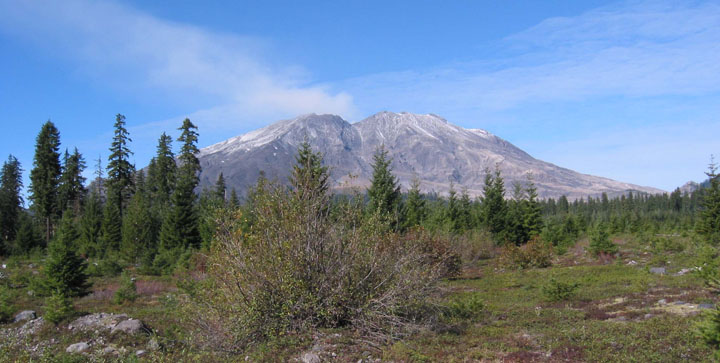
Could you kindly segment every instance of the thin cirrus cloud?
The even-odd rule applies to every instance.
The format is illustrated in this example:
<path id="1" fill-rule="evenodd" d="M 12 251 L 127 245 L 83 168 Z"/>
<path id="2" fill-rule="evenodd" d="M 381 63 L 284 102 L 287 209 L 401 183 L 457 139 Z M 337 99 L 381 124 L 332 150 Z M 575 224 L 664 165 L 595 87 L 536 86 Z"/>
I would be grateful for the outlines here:
<path id="1" fill-rule="evenodd" d="M 720 91 L 720 19 L 720 5 L 712 3 L 684 3 L 677 5 L 661 2 L 628 3 L 596 9 L 574 17 L 548 19 L 529 29 L 501 40 L 496 47 L 500 52 L 492 59 L 444 65 L 430 69 L 378 74 L 346 80 L 337 86 L 354 95 L 358 105 L 382 104 L 384 108 L 419 108 L 441 110 L 454 114 L 459 110 L 470 111 L 468 117 L 511 109 L 528 104 L 587 100 L 606 96 L 645 97 L 672 95 L 696 95 Z"/>
<path id="2" fill-rule="evenodd" d="M 200 99 L 198 110 L 189 114 L 207 117 L 199 122 L 206 128 L 224 128 L 230 123 L 237 127 L 238 117 L 271 117 L 312 112 L 326 112 L 349 115 L 353 112 L 353 99 L 345 92 L 330 93 L 325 86 L 308 84 L 306 72 L 299 67 L 273 64 L 266 42 L 262 39 L 211 32 L 194 26 L 166 21 L 114 2 L 98 2 L 83 0 L 62 1 L 0 1 L 0 29 L 57 51 L 63 56 L 79 64 L 79 69 L 108 83 L 135 84 L 137 89 L 147 87 L 181 99 Z"/>

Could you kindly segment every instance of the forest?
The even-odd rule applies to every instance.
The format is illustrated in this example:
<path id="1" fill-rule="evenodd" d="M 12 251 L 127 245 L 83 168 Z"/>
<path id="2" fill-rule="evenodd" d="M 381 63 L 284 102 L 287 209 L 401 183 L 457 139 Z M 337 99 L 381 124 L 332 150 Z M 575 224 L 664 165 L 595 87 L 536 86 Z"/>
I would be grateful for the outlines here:
<path id="1" fill-rule="evenodd" d="M 289 181 L 261 177 L 247 192 L 227 187 L 222 173 L 213 187 L 199 190 L 198 129 L 188 118 L 181 123 L 177 140 L 163 133 L 157 141 L 156 154 L 146 167 L 132 165 L 132 141 L 123 115 L 117 114 L 107 159 L 87 160 L 77 148 L 61 147 L 60 132 L 50 120 L 36 134 L 33 166 L 24 166 L 10 154 L 0 172 L 0 361 L 170 361 L 396 361 L 710 361 L 720 357 L 720 311 L 716 305 L 720 288 L 720 179 L 712 157 L 705 182 L 696 190 L 652 195 L 633 191 L 617 196 L 600 195 L 571 200 L 566 197 L 539 199 L 531 174 L 523 184 L 506 185 L 499 168 L 486 169 L 483 196 L 475 198 L 452 184 L 448 195 L 422 194 L 419 180 L 403 191 L 394 175 L 389 151 L 379 147 L 372 162 L 373 177 L 369 187 L 337 195 L 331 188 L 329 168 L 307 138 L 298 148 Z M 28 172 L 30 183 L 24 198 L 23 172 Z M 94 165 L 94 178 L 85 178 L 89 162 Z M 138 322 L 138 329 L 120 329 L 133 321 Z M 116 320 L 109 329 L 104 317 Z"/>

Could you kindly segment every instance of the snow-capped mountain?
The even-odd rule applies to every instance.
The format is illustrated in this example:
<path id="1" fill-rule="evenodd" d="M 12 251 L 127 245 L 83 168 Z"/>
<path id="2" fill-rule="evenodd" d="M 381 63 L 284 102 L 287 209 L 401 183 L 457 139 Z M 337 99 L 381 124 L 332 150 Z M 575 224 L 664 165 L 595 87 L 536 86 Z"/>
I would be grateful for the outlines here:
<path id="1" fill-rule="evenodd" d="M 481 195 L 486 170 L 499 166 L 508 188 L 515 182 L 525 183 L 530 174 L 541 197 L 557 197 L 564 195 L 573 198 L 603 193 L 616 194 L 631 190 L 650 193 L 663 192 L 658 189 L 619 182 L 605 178 L 582 174 L 536 159 L 508 142 L 482 129 L 466 129 L 452 124 L 437 115 L 404 113 L 381 112 L 352 124 L 335 115 L 305 115 L 273 124 L 202 149 L 199 156 L 203 170 L 201 177 L 201 186 L 212 186 L 222 171 L 228 186 L 242 193 L 255 183 L 262 170 L 268 178 L 283 182 L 287 181 L 298 145 L 307 138 L 315 150 L 323 153 L 326 165 L 330 166 L 333 183 L 335 188 L 366 187 L 372 175 L 372 157 L 377 148 L 384 146 L 392 157 L 394 171 L 406 191 L 414 176 L 420 179 L 422 190 L 428 192 L 447 193 L 452 182 L 458 191 L 465 187 L 470 195 Z"/>

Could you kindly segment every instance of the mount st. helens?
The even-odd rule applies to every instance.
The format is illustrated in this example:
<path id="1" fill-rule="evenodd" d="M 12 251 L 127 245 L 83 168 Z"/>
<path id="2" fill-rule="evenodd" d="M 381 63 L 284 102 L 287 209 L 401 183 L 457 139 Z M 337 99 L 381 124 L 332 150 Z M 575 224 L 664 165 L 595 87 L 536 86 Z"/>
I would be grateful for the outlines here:
<path id="1" fill-rule="evenodd" d="M 415 177 L 419 178 L 423 192 L 447 193 L 451 184 L 459 191 L 465 188 L 472 197 L 482 195 L 485 171 L 498 165 L 509 191 L 514 182 L 526 183 L 530 174 L 537 187 L 540 197 L 557 197 L 564 195 L 571 199 L 604 193 L 611 195 L 632 191 L 659 193 L 663 190 L 620 182 L 605 178 L 583 174 L 536 159 L 508 142 L 484 130 L 463 128 L 449 123 L 441 117 L 431 114 L 422 114 L 382 112 L 352 124 L 335 115 L 321 115 L 311 114 L 277 122 L 266 127 L 241 135 L 202 149 L 199 156 L 202 168 L 201 186 L 208 187 L 214 184 L 221 171 L 229 188 L 234 188 L 241 194 L 255 184 L 262 170 L 267 178 L 283 182 L 287 181 L 298 145 L 307 139 L 315 151 L 323 152 L 325 164 L 331 167 L 331 177 L 335 188 L 367 187 L 372 176 L 372 159 L 376 149 L 384 145 L 393 159 L 393 170 L 405 191 Z"/>

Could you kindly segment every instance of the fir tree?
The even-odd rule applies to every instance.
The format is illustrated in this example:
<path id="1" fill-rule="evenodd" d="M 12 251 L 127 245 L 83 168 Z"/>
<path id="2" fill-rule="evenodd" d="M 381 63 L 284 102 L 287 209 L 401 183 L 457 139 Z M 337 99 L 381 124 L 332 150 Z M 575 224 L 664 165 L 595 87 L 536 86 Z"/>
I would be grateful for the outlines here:
<path id="1" fill-rule="evenodd" d="M 154 219 L 150 211 L 150 205 L 144 185 L 144 174 L 141 169 L 137 174 L 135 183 L 136 187 L 136 191 L 131 199 L 123 219 L 122 228 L 122 243 L 121 250 L 129 261 L 136 262 L 149 250 L 155 250 L 154 241 L 155 241 L 154 230 Z"/>
<path id="2" fill-rule="evenodd" d="M 90 192 L 83 208 L 83 212 L 80 218 L 79 225 L 80 240 L 79 247 L 79 252 L 84 255 L 90 257 L 97 257 L 101 251 L 100 242 L 103 230 L 103 209 L 99 194 L 96 188 Z"/>
<path id="3" fill-rule="evenodd" d="M 39 246 L 42 238 L 38 235 L 32 217 L 23 211 L 19 214 L 17 234 L 16 235 L 14 244 L 11 249 L 14 254 L 25 254 L 29 252 L 34 248 Z"/>
<path id="4" fill-rule="evenodd" d="M 71 211 L 66 211 L 62 218 L 57 238 L 49 245 L 47 261 L 45 266 L 45 270 L 47 285 L 52 291 L 57 291 L 68 297 L 72 297 L 83 296 L 89 293 L 90 285 L 88 281 L 88 277 L 85 271 L 87 266 L 85 260 L 76 254 L 76 242 L 79 236 L 75 228 Z"/>
<path id="5" fill-rule="evenodd" d="M 445 218 L 444 216 L 445 223 L 450 231 L 454 233 L 458 233 L 462 231 L 461 216 L 461 211 L 458 199 L 457 198 L 457 193 L 454 187 L 454 183 L 451 182 L 449 191 L 447 207 L 445 210 Z"/>
<path id="6" fill-rule="evenodd" d="M 410 191 L 409 189 L 405 205 L 404 219 L 406 228 L 409 228 L 420 225 L 424 222 L 428 215 L 428 212 L 426 202 L 422 197 L 420 190 L 420 181 L 416 176 L 412 181 Z"/>
<path id="7" fill-rule="evenodd" d="M 498 240 L 502 240 L 502 235 L 506 228 L 507 206 L 504 196 L 505 195 L 504 182 L 501 176 L 499 168 L 496 167 L 495 172 L 491 173 L 487 169 L 485 178 L 484 195 L 482 203 L 482 219 L 489 231 L 495 235 Z"/>
<path id="8" fill-rule="evenodd" d="M 720 177 L 717 173 L 718 169 L 713 157 L 710 162 L 709 170 L 706 174 L 709 179 L 709 185 L 704 191 L 702 202 L 702 208 L 699 213 L 698 223 L 697 221 L 696 231 L 710 243 L 717 246 L 720 242 Z"/>
<path id="9" fill-rule="evenodd" d="M 36 213 L 37 217 L 43 220 L 45 225 L 45 237 L 46 243 L 49 243 L 54 222 L 58 214 L 60 209 L 58 205 L 58 188 L 61 171 L 58 149 L 60 144 L 60 137 L 59 132 L 52 122 L 47 121 L 42 127 L 36 139 L 36 145 L 33 166 L 30 177 L 31 183 L 29 190 L 30 194 L 30 199 L 33 203 L 32 206 Z"/>
<path id="10" fill-rule="evenodd" d="M 329 189 L 329 178 L 328 167 L 322 165 L 323 158 L 322 154 L 313 152 L 310 145 L 306 139 L 299 147 L 295 158 L 296 160 L 290 179 L 290 183 L 294 190 L 296 197 L 300 200 L 313 200 L 320 196 L 327 198 L 327 193 Z M 320 201 L 321 205 L 327 206 L 327 200 Z"/>
<path id="11" fill-rule="evenodd" d="M 177 167 L 175 160 L 175 156 L 172 151 L 172 138 L 164 133 L 159 138 L 156 150 L 156 155 L 152 160 L 148 169 L 147 187 L 151 198 L 152 203 L 164 206 L 168 205 L 176 182 Z"/>
<path id="12" fill-rule="evenodd" d="M 111 154 L 108 159 L 107 171 L 108 175 L 106 184 L 107 190 L 107 203 L 113 205 L 120 217 L 122 217 L 128 201 L 133 191 L 133 186 L 134 166 L 130 163 L 129 158 L 132 153 L 127 144 L 132 141 L 125 127 L 125 116 L 118 114 L 114 126 L 115 129 L 112 143 L 110 149 Z"/>
<path id="13" fill-rule="evenodd" d="M 18 222 L 22 209 L 23 200 L 20 194 L 23 185 L 21 164 L 14 156 L 10 155 L 0 171 L 0 256 L 8 251 L 3 251 L 4 247 L 2 241 L 9 243 L 15 240 L 16 234 L 19 227 Z"/>
<path id="14" fill-rule="evenodd" d="M 214 193 L 216 198 L 224 203 L 226 199 L 226 186 L 224 176 L 222 172 L 219 175 L 215 185 Z"/>
<path id="15" fill-rule="evenodd" d="M 463 231 L 473 229 L 472 203 L 467 188 L 463 188 L 459 202 L 460 212 L 459 219 L 459 223 Z"/>
<path id="16" fill-rule="evenodd" d="M 65 151 L 63 169 L 60 179 L 60 184 L 58 190 L 58 204 L 61 209 L 73 208 L 74 213 L 79 214 L 83 198 L 86 192 L 84 187 L 85 179 L 82 174 L 86 166 L 84 158 L 75 147 L 73 154 L 68 154 L 67 150 Z"/>
<path id="17" fill-rule="evenodd" d="M 400 187 L 396 178 L 392 173 L 392 166 L 391 168 L 392 159 L 388 157 L 388 151 L 382 146 L 376 150 L 373 159 L 373 176 L 369 190 L 368 188 L 369 204 L 370 213 L 376 213 L 394 223 L 397 223 L 398 215 L 400 204 Z"/>
<path id="18" fill-rule="evenodd" d="M 538 201 L 537 189 L 530 176 L 528 178 L 528 183 L 525 189 L 526 201 L 523 206 L 524 222 L 524 226 L 527 232 L 528 238 L 531 239 L 541 233 L 543 226 L 541 207 Z"/>
<path id="19" fill-rule="evenodd" d="M 103 209 L 103 217 L 101 225 L 101 231 L 100 242 L 97 253 L 100 256 L 107 256 L 109 252 L 118 251 L 122 238 L 122 219 L 116 205 L 110 203 L 106 203 Z"/>
<path id="20" fill-rule="evenodd" d="M 238 196 L 235 188 L 232 188 L 229 201 L 228 202 L 228 206 L 233 209 L 235 209 L 239 208 L 240 204 Z"/>
<path id="21" fill-rule="evenodd" d="M 521 184 L 517 182 L 513 184 L 513 199 L 508 203 L 504 238 L 513 243 L 519 245 L 526 243 L 529 239 L 529 234 L 525 225 L 525 204 L 527 203 L 526 194 Z"/>

